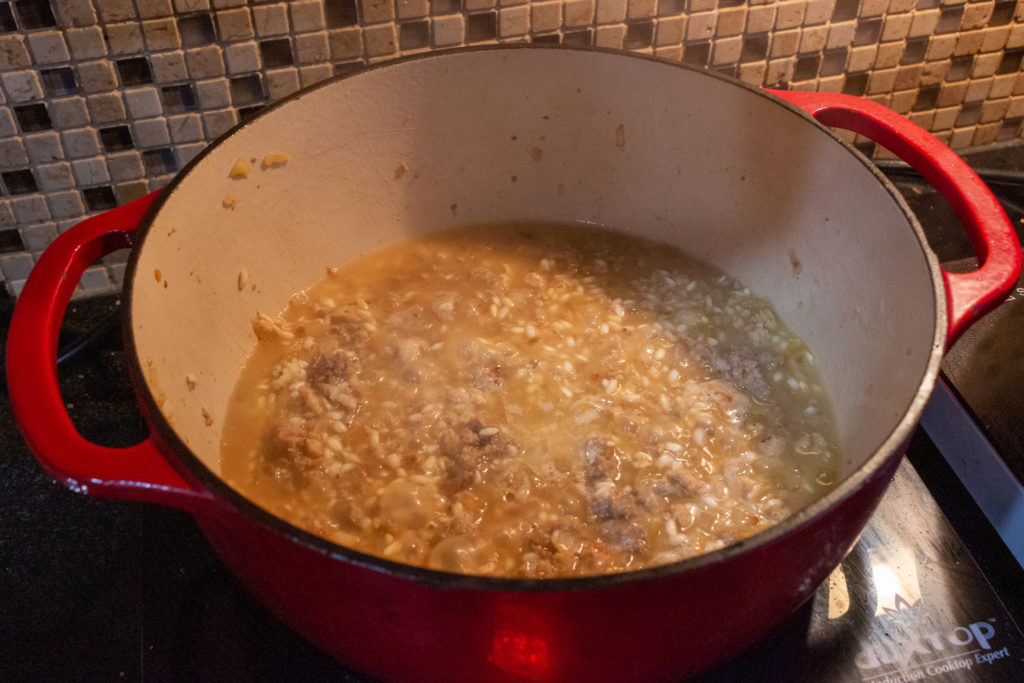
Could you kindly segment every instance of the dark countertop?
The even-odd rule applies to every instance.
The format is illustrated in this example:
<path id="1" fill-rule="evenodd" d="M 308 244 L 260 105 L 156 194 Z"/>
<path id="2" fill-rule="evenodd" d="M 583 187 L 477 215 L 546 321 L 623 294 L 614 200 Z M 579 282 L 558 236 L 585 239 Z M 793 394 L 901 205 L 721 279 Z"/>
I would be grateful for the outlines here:
<path id="1" fill-rule="evenodd" d="M 318 652 L 268 614 L 231 576 L 187 514 L 151 505 L 95 499 L 72 493 L 51 480 L 37 465 L 15 427 L 5 383 L 0 392 L 0 672 L 1 680 L 156 680 L 223 681 L 366 680 Z M 1020 569 L 1013 561 L 920 430 L 899 478 L 901 494 L 920 498 L 929 521 L 928 532 L 941 542 L 944 581 L 977 593 L 994 614 L 1001 600 L 985 588 L 992 582 L 1011 616 L 1022 616 Z M 72 419 L 86 437 L 108 446 L 125 446 L 140 440 L 146 431 L 136 409 L 121 356 L 119 334 L 115 324 L 83 357 L 62 365 L 61 384 Z M 818 681 L 843 658 L 853 657 L 849 646 L 815 644 L 809 633 L 822 608 L 822 591 L 781 629 L 745 654 L 701 678 L 706 681 L 739 680 Z M 72 302 L 64 329 L 70 339 L 93 327 L 119 305 L 116 296 Z M 964 547 L 919 481 L 919 472 L 968 547 Z M 6 334 L 12 303 L 0 297 L 0 329 Z M 957 253 L 957 236 L 953 234 L 938 247 L 941 256 Z M 836 671 L 828 678 L 847 680 L 846 673 Z M 881 533 L 875 524 L 865 536 Z"/>

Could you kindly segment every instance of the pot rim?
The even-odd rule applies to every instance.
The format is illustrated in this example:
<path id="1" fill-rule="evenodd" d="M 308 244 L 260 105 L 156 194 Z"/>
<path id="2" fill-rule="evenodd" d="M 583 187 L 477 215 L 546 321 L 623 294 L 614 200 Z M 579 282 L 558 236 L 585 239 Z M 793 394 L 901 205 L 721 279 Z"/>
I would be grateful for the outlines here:
<path id="1" fill-rule="evenodd" d="M 140 223 L 128 261 L 124 281 L 122 327 L 128 371 L 141 408 L 171 464 L 199 482 L 217 498 L 271 530 L 324 555 L 395 577 L 437 587 L 504 592 L 553 592 L 595 590 L 667 578 L 730 561 L 735 557 L 766 546 L 827 514 L 861 488 L 891 458 L 903 457 L 902 445 L 910 439 L 938 376 L 948 325 L 944 283 L 937 257 L 928 247 L 924 231 L 895 186 L 861 152 L 797 106 L 762 89 L 728 76 L 650 55 L 617 49 L 549 44 L 521 43 L 459 47 L 400 57 L 330 78 L 267 105 L 214 140 L 176 174 L 152 203 Z M 865 461 L 823 497 L 763 531 L 722 548 L 673 563 L 617 573 L 543 579 L 468 575 L 404 564 L 348 548 L 293 525 L 246 498 L 212 470 L 185 444 L 165 417 L 146 381 L 133 330 L 133 289 L 141 246 L 163 205 L 186 176 L 225 140 L 245 127 L 256 124 L 268 113 L 314 91 L 371 71 L 382 70 L 425 59 L 436 59 L 466 53 L 511 50 L 554 50 L 601 53 L 648 61 L 690 71 L 745 89 L 793 112 L 846 149 L 875 177 L 899 207 L 917 238 L 931 275 L 935 328 L 928 360 L 917 390 L 899 421 Z"/>

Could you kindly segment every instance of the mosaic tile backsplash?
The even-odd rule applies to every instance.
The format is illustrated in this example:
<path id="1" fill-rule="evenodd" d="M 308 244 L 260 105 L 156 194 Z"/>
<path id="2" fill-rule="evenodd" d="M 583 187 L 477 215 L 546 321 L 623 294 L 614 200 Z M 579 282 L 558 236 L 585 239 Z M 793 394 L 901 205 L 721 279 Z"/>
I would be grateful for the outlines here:
<path id="1" fill-rule="evenodd" d="M 956 149 L 1021 137 L 1024 118 L 1024 0 L 435 0 L 16 0 L 0 3 L 0 277 L 7 296 L 17 296 L 40 253 L 60 234 L 84 218 L 139 197 L 163 185 L 206 144 L 267 103 L 326 78 L 404 54 L 470 44 L 529 41 L 625 48 L 711 69 L 759 86 L 849 93 L 874 99 L 911 118 Z M 114 254 L 87 271 L 77 293 L 87 295 L 116 290 L 124 274 L 124 254 Z"/>

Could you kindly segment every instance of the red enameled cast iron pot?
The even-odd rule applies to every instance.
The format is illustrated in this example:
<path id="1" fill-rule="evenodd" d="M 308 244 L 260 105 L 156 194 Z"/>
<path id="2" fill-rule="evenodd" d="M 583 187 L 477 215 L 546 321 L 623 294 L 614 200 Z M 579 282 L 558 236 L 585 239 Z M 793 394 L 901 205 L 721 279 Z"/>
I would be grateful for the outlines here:
<path id="1" fill-rule="evenodd" d="M 387 680 L 480 681 L 669 680 L 699 671 L 761 638 L 802 604 L 851 547 L 889 482 L 936 378 L 942 352 L 969 324 L 1000 302 L 1020 271 L 1021 249 L 999 204 L 961 160 L 927 133 L 874 102 L 835 94 L 762 91 L 725 78 L 643 56 L 598 50 L 513 46 L 450 51 L 388 63 L 299 93 L 231 131 L 180 172 L 167 189 L 88 220 L 61 236 L 37 263 L 19 300 L 10 331 L 8 371 L 13 406 L 25 437 L 47 472 L 82 494 L 171 505 L 191 512 L 225 562 L 272 611 L 318 646 L 356 668 Z M 218 476 L 220 427 L 229 392 L 254 339 L 249 320 L 256 311 L 275 313 L 332 267 L 401 237 L 448 227 L 513 220 L 604 224 L 677 245 L 727 271 L 772 300 L 781 315 L 814 349 L 834 398 L 845 450 L 840 485 L 824 499 L 759 535 L 689 561 L 621 575 L 537 581 L 470 577 L 412 568 L 351 551 L 292 527 L 239 495 Z M 83 269 L 108 252 L 132 248 L 125 288 L 125 342 L 138 399 L 152 432 L 142 444 L 121 450 L 95 446 L 75 432 L 58 394 L 55 359 L 59 323 Z M 913 216 L 886 178 L 824 126 L 849 129 L 881 143 L 922 172 L 953 205 L 973 240 L 981 267 L 958 276 L 941 270 Z M 257 160 L 246 178 L 228 177 L 237 159 Z M 276 152 L 290 155 L 288 162 L 263 169 L 258 160 Z"/>

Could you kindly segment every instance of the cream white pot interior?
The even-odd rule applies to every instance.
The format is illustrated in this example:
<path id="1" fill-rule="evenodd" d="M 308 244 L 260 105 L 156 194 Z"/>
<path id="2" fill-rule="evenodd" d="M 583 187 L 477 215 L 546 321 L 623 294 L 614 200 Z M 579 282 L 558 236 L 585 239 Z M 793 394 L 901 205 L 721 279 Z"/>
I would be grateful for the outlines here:
<path id="1" fill-rule="evenodd" d="M 219 440 L 227 398 L 255 339 L 249 320 L 257 312 L 280 313 L 292 294 L 322 279 L 327 266 L 340 265 L 383 244 L 422 232 L 494 221 L 582 221 L 610 226 L 674 244 L 715 264 L 772 299 L 783 318 L 807 341 L 823 366 L 840 418 L 849 472 L 881 446 L 920 395 L 945 328 L 944 305 L 935 300 L 936 266 L 902 207 L 867 164 L 820 127 L 770 96 L 717 77 L 642 57 L 562 49 L 515 48 L 449 53 L 382 66 L 301 94 L 243 126 L 211 148 L 171 185 L 136 254 L 130 282 L 132 334 L 148 387 L 177 436 L 214 472 L 219 471 Z M 237 159 L 257 160 L 247 178 L 228 177 Z M 259 161 L 274 152 L 291 155 L 286 164 L 263 170 Z M 249 281 L 240 289 L 238 276 L 245 270 Z"/>

